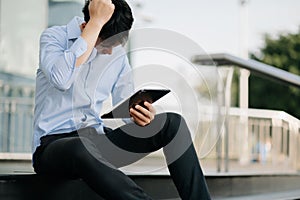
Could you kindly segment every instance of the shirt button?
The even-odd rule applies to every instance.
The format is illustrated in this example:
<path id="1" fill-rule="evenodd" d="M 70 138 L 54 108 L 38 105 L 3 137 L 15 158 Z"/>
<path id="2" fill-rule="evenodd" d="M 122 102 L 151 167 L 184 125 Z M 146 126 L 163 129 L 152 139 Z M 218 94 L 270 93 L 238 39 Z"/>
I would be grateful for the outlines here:
<path id="1" fill-rule="evenodd" d="M 87 117 L 85 113 L 83 118 L 81 118 L 81 121 L 84 122 L 87 120 Z"/>

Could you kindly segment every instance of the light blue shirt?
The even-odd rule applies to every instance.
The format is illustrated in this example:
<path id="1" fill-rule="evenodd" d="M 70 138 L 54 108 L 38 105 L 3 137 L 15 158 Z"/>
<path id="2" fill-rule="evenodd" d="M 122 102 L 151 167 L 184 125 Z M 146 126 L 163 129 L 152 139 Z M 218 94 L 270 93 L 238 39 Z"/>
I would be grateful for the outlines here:
<path id="1" fill-rule="evenodd" d="M 62 133 L 68 133 L 81 128 L 92 126 L 96 128 L 99 134 L 103 133 L 103 122 L 100 116 L 101 109 L 105 100 L 111 96 L 113 105 L 128 97 L 134 90 L 131 70 L 126 53 L 122 46 L 114 47 L 112 55 L 98 54 L 96 49 L 94 48 L 87 62 L 79 67 L 75 67 L 75 61 L 79 57 L 87 50 L 87 44 L 81 36 L 80 26 L 83 22 L 83 18 L 75 17 L 65 26 L 56 26 L 46 29 L 42 34 L 40 40 L 40 62 L 36 78 L 36 94 L 35 99 L 34 122 L 33 153 L 40 144 L 40 139 L 42 136 Z"/>

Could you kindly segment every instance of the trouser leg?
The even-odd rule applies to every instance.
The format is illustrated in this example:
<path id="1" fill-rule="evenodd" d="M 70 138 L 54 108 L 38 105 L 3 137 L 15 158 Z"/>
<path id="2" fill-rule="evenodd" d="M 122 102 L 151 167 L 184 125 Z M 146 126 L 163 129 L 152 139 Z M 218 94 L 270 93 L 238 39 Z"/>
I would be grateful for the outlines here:
<path id="1" fill-rule="evenodd" d="M 206 182 L 197 157 L 189 130 L 185 121 L 180 115 L 172 113 L 164 113 L 156 116 L 153 122 L 149 125 L 145 127 L 141 127 L 134 124 L 125 125 L 107 134 L 105 140 L 97 140 L 97 137 L 92 139 L 102 151 L 104 156 L 108 156 L 106 159 L 111 163 L 119 167 L 129 164 L 143 157 L 148 153 L 163 148 L 170 173 L 179 193 L 180 197 L 185 200 L 203 200 L 210 199 L 210 195 L 207 187 Z"/>
<path id="2" fill-rule="evenodd" d="M 79 173 L 90 186 L 102 196 L 106 196 L 107 199 L 151 199 L 124 174 L 113 167 L 115 166 L 120 167 L 131 163 L 158 149 L 163 148 L 170 173 L 178 190 L 180 197 L 185 200 L 196 199 L 194 200 L 210 199 L 208 190 L 206 184 L 192 141 L 188 128 L 183 118 L 179 115 L 171 113 L 164 113 L 156 116 L 153 122 L 149 125 L 145 127 L 141 127 L 134 124 L 130 124 L 123 126 L 104 135 L 99 135 L 91 128 L 78 134 L 86 139 L 80 140 L 81 144 L 72 145 L 81 149 L 74 154 L 74 149 L 63 143 L 60 145 L 56 144 L 57 141 L 51 143 L 45 150 L 42 157 L 49 159 L 49 163 L 64 164 L 63 168 L 69 171 L 76 169 L 74 173 Z M 45 166 L 53 171 L 58 171 L 55 167 L 51 167 L 46 165 L 44 160 Z M 118 198 L 110 196 L 110 195 L 122 194 Z M 67 161 L 70 157 L 76 158 L 71 162 Z M 83 148 L 86 154 L 81 154 Z M 102 190 L 103 186 L 108 193 Z"/>
<path id="3" fill-rule="evenodd" d="M 184 119 L 179 115 L 172 114 L 168 117 L 169 123 L 168 121 L 169 127 L 164 131 L 170 132 L 171 136 L 167 134 L 164 134 L 166 142 L 171 141 L 163 149 L 168 163 L 168 167 L 171 175 L 180 195 L 183 200 L 205 200 L 210 199 L 210 195 L 207 186 L 206 181 L 199 162 L 188 127 Z M 174 128 L 177 124 L 177 130 Z M 170 141 L 171 137 L 173 139 Z"/>
<path id="4" fill-rule="evenodd" d="M 184 154 L 180 158 L 168 165 L 169 171 L 181 197 L 184 200 L 199 200 L 197 199 L 205 200 L 210 199 L 210 197 L 204 176 L 197 159 L 195 159 L 195 151 L 193 146 L 190 146 Z"/>
<path id="5" fill-rule="evenodd" d="M 76 137 L 69 138 L 65 138 L 54 141 L 47 146 L 37 160 L 36 167 L 37 172 L 41 174 L 51 174 L 63 176 L 78 177 L 82 178 L 94 191 L 107 200 L 124 200 L 151 199 L 148 195 L 127 176 L 104 159 L 98 150 L 89 139 Z M 88 146 L 88 151 L 86 147 L 86 146 Z"/>

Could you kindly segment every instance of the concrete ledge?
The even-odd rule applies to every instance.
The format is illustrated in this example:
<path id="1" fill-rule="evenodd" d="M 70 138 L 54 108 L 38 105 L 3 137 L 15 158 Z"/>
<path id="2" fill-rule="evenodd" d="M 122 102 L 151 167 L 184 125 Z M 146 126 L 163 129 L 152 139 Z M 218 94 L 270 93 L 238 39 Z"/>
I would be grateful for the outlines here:
<path id="1" fill-rule="evenodd" d="M 30 153 L 0 153 L 0 159 L 1 161 L 10 160 L 16 160 L 31 161 L 32 157 L 32 154 Z"/>
<path id="2" fill-rule="evenodd" d="M 102 198 L 89 188 L 82 180 L 78 179 L 71 180 L 69 179 L 63 179 L 55 177 L 42 176 L 34 174 L 28 175 L 4 175 L 0 176 L 0 199 L 11 200 L 80 200 L 101 200 Z M 174 185 L 172 181 L 169 176 L 145 176 L 135 175 L 130 177 L 139 185 L 144 188 L 147 193 L 151 195 L 155 199 L 174 199 L 178 198 L 178 194 Z"/>
<path id="3" fill-rule="evenodd" d="M 43 200 L 67 200 L 76 199 L 81 200 L 88 199 L 92 200 L 101 199 L 99 196 L 89 189 L 85 183 L 79 180 L 69 180 L 59 179 L 55 177 L 44 177 L 36 175 L 7 175 L 0 177 L 0 199 L 11 200 Z"/>
<path id="4" fill-rule="evenodd" d="M 268 196 L 275 193 L 279 194 L 282 193 L 288 194 L 288 193 L 296 190 L 300 190 L 300 174 L 276 174 L 274 175 L 270 174 L 265 175 L 231 175 L 213 176 L 207 177 L 208 186 L 214 199 L 222 199 L 235 198 L 240 197 L 248 199 L 252 199 L 251 196 L 255 195 L 259 195 L 265 197 L 264 199 L 269 199 Z M 278 195 L 278 198 L 272 198 L 272 200 L 281 199 Z M 289 199 L 295 199 L 294 198 L 287 198 Z"/>
<path id="5" fill-rule="evenodd" d="M 96 200 L 100 200 L 102 199 L 81 180 L 77 179 L 72 180 L 55 177 L 42 176 L 34 174 L 28 174 L 26 175 L 0 175 L 0 199 L 11 200 Z M 289 199 L 295 199 L 296 194 L 298 199 L 300 197 L 300 193 L 295 193 L 295 191 L 300 191 L 300 174 L 288 175 L 262 175 L 240 176 L 237 175 L 207 176 L 206 179 L 213 199 L 218 199 L 243 198 L 259 195 L 263 199 L 268 199 L 268 196 L 272 195 L 272 200 L 281 199 L 282 194 Z M 130 177 L 148 193 L 155 199 L 179 199 L 178 194 L 170 176 L 166 175 L 131 175 Z"/>

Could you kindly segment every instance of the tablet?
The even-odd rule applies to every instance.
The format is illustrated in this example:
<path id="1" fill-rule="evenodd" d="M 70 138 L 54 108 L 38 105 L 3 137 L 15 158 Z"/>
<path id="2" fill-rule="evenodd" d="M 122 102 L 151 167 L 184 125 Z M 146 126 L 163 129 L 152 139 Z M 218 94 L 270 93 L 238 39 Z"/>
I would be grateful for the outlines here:
<path id="1" fill-rule="evenodd" d="M 141 89 L 136 92 L 130 97 L 126 99 L 113 108 L 112 111 L 108 112 L 100 117 L 104 119 L 107 118 L 129 118 L 130 116 L 129 109 L 133 107 L 138 104 L 144 107 L 144 102 L 146 101 L 150 103 L 154 103 L 155 102 L 170 92 L 170 90 L 166 89 Z"/>

